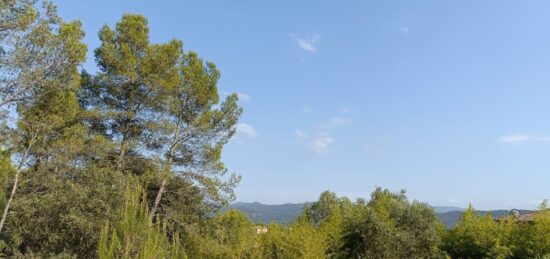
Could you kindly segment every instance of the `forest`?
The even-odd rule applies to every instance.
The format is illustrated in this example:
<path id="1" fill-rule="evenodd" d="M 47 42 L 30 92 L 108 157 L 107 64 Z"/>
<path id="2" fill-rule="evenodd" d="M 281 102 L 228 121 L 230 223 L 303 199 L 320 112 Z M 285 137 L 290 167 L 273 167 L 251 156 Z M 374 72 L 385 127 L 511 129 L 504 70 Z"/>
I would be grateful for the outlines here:
<path id="1" fill-rule="evenodd" d="M 230 173 L 222 161 L 222 148 L 232 137 L 243 110 L 239 105 L 237 93 L 221 98 L 218 88 L 220 73 L 214 63 L 204 60 L 195 52 L 186 50 L 179 38 L 163 43 L 151 43 L 147 17 L 125 13 L 114 27 L 105 26 L 98 32 L 83 32 L 81 21 L 63 21 L 52 3 L 29 0 L 0 0 L 0 182 L 0 252 L 2 257 L 19 258 L 550 258 L 550 214 L 545 201 L 532 219 L 526 221 L 514 214 L 494 220 L 491 215 L 479 216 L 471 205 L 452 229 L 445 228 L 428 204 L 409 200 L 404 191 L 394 192 L 379 187 L 367 198 L 353 201 L 328 191 L 321 194 L 318 200 L 307 204 L 299 217 L 291 223 L 261 225 L 251 221 L 241 211 L 225 209 L 235 198 L 234 190 L 240 179 L 239 175 Z M 98 35 L 100 43 L 93 51 L 99 72 L 89 73 L 81 68 L 89 47 L 82 41 L 85 33 Z"/>

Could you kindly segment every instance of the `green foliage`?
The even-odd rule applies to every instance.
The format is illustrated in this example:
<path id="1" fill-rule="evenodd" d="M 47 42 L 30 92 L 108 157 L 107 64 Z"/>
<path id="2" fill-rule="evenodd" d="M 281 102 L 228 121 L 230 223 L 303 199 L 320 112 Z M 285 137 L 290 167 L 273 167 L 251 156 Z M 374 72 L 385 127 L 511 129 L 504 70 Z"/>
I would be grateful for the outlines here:
<path id="1" fill-rule="evenodd" d="M 463 214 L 460 220 L 454 228 L 449 230 L 441 231 L 441 235 L 444 241 L 442 247 L 448 254 L 454 258 L 547 258 L 550 254 L 550 214 L 543 201 L 539 211 L 533 213 L 531 218 L 521 220 L 513 215 L 502 217 L 495 221 L 490 214 L 482 215 L 477 214 L 471 206 Z"/>
<path id="2" fill-rule="evenodd" d="M 19 190 L 3 237 L 9 247 L 6 253 L 15 255 L 18 251 L 29 252 L 43 256 L 65 252 L 83 258 L 90 258 L 95 254 L 97 242 L 101 227 L 106 220 L 115 220 L 118 208 L 123 206 L 123 195 L 122 190 L 136 181 L 123 177 L 120 173 L 94 168 L 88 168 L 71 174 L 69 178 L 62 175 L 52 174 L 46 171 L 38 171 L 31 174 L 24 174 L 22 179 L 24 183 Z"/>
<path id="3" fill-rule="evenodd" d="M 210 223 L 202 234 L 194 233 L 194 237 L 188 238 L 189 243 L 186 245 L 190 258 L 258 258 L 255 249 L 258 241 L 254 226 L 250 220 L 241 212 L 234 210 L 229 210 L 213 218 Z"/>
<path id="4" fill-rule="evenodd" d="M 255 234 L 254 226 L 246 216 L 241 212 L 230 210 L 218 216 L 214 219 L 219 229 L 215 232 L 218 239 L 218 243 L 225 247 L 224 252 L 222 256 L 226 258 L 242 258 L 245 256 L 249 249 L 253 247 Z"/>
<path id="5" fill-rule="evenodd" d="M 7 197 L 6 196 L 8 192 L 9 187 L 11 184 L 11 179 L 13 176 L 14 169 L 11 162 L 9 153 L 5 151 L 0 150 L 0 201 L 0 205 L 2 208 L 5 206 Z"/>
<path id="6" fill-rule="evenodd" d="M 347 258 L 438 258 L 442 255 L 438 248 L 440 244 L 440 239 L 438 235 L 438 222 L 434 212 L 428 205 L 417 202 L 409 202 L 403 192 L 395 193 L 378 188 L 371 196 L 371 200 L 367 203 L 360 200 L 355 205 L 352 216 L 348 217 L 344 227 L 342 251 L 342 257 Z"/>
<path id="7" fill-rule="evenodd" d="M 507 238 L 507 244 L 510 248 L 512 252 L 511 258 L 547 258 L 550 254 L 550 212 L 544 206 L 544 202 L 542 207 L 534 218 L 532 222 L 517 222 L 515 218 L 511 217 L 508 220 L 512 226 L 507 229 L 509 231 L 503 231 L 503 235 Z"/>
<path id="8" fill-rule="evenodd" d="M 83 88 L 80 94 L 80 101 L 83 106 L 95 114 L 93 123 L 98 124 L 96 130 L 116 143 L 117 149 L 112 151 L 116 156 L 115 165 L 117 169 L 136 174 L 137 172 L 131 170 L 131 159 L 140 159 L 138 146 L 146 142 L 144 132 L 147 127 L 155 127 L 152 112 L 158 109 L 163 97 L 163 93 L 175 86 L 180 81 L 176 65 L 180 57 L 181 42 L 176 40 L 166 44 L 149 44 L 149 30 L 146 18 L 139 15 L 127 15 L 123 16 L 114 30 L 105 25 L 98 34 L 102 45 L 94 51 L 101 72 L 94 76 L 84 73 Z"/>
<path id="9" fill-rule="evenodd" d="M 187 239 L 186 250 L 191 258 L 326 258 L 325 234 L 318 228 L 304 220 L 299 220 L 287 226 L 283 226 L 276 224 L 271 224 L 267 226 L 256 226 L 241 212 L 233 210 L 229 210 L 215 217 L 206 227 L 205 232 L 200 233 L 196 233 L 191 237 Z M 256 232 L 256 227 L 261 229 L 265 227 L 267 232 Z"/>
<path id="10" fill-rule="evenodd" d="M 66 23 L 57 16 L 55 6 L 47 2 L 40 8 L 35 1 L 6 1 L 0 2 L 0 108 L 3 112 L 16 106 L 17 126 L 6 131 L 2 122 L 0 172 L 2 189 L 0 203 L 5 210 L 6 228 L 0 235 L 4 241 L 0 248 L 5 255 L 48 257 L 59 255 L 89 258 L 95 255 L 103 220 L 108 220 L 115 240 L 120 233 L 137 233 L 151 236 L 151 242 L 132 242 L 134 246 L 146 249 L 138 254 L 149 259 L 150 253 L 162 248 L 161 235 L 176 243 L 178 230 L 188 239 L 204 230 L 209 223 L 213 212 L 233 198 L 232 190 L 239 178 L 226 175 L 227 170 L 221 161 L 221 149 L 233 134 L 241 111 L 233 94 L 220 104 L 216 86 L 220 75 L 214 64 L 202 61 L 195 52 L 184 53 L 179 39 L 163 44 L 150 44 L 146 17 L 126 14 L 113 30 L 106 26 L 98 33 L 102 44 L 94 53 L 101 72 L 95 75 L 77 73 L 77 66 L 85 60 L 86 47 L 81 41 L 84 35 L 79 22 Z M 140 216 L 151 207 L 161 184 L 166 192 L 160 199 L 159 226 L 143 228 L 135 224 L 123 229 L 119 217 L 125 194 L 122 190 L 135 183 L 146 187 L 146 198 Z M 11 192 L 10 204 L 6 205 L 6 197 Z"/>
<path id="11" fill-rule="evenodd" d="M 50 2 L 45 2 L 42 8 L 37 8 L 32 0 L 14 1 L 8 0 L 1 3 L 0 15 L 0 54 L 0 110 L 8 106 L 33 103 L 35 97 L 44 93 L 48 93 L 53 87 L 63 90 L 71 90 L 75 81 L 78 81 L 77 66 L 84 61 L 87 49 L 81 41 L 84 35 L 80 22 L 75 21 L 67 23 L 62 21 L 57 15 L 55 7 Z"/>
<path id="12" fill-rule="evenodd" d="M 127 188 L 125 192 L 124 203 L 122 209 L 120 210 L 114 223 L 107 222 L 101 230 L 98 248 L 97 257 L 101 259 L 114 258 L 185 258 L 185 254 L 180 250 L 179 238 L 177 234 L 173 236 L 171 241 L 166 235 L 166 228 L 162 225 L 153 226 L 149 220 L 147 200 L 142 189 L 138 188 Z"/>
<path id="13" fill-rule="evenodd" d="M 4 43 L 5 40 L 10 37 L 19 32 L 26 30 L 28 27 L 36 17 L 36 12 L 33 7 L 34 1 L 30 0 L 24 0 L 26 1 L 18 0 L 2 0 L 0 3 L 0 43 Z"/>
<path id="14" fill-rule="evenodd" d="M 82 74 L 82 90 L 79 94 L 79 104 L 86 109 L 85 120 L 91 130 L 107 138 L 114 144 L 111 153 L 111 166 L 126 173 L 141 176 L 147 189 L 153 216 L 158 215 L 169 215 L 170 220 L 184 222 L 188 216 L 179 209 L 181 201 L 187 197 L 199 197 L 203 200 L 202 213 L 210 213 L 234 199 L 233 189 L 240 178 L 227 174 L 227 170 L 221 160 L 221 150 L 234 133 L 235 127 L 242 110 L 237 104 L 237 95 L 231 95 L 220 104 L 217 88 L 220 73 L 213 63 L 205 62 L 194 52 L 185 53 L 180 40 L 173 40 L 164 44 L 153 44 L 149 42 L 149 30 L 145 16 L 126 14 L 114 29 L 104 26 L 99 33 L 101 46 L 94 51 L 101 72 L 96 75 Z M 145 170 L 139 164 L 148 164 Z M 167 190 L 173 191 L 167 197 Z M 190 183 L 197 188 L 189 188 Z"/>
<path id="15" fill-rule="evenodd" d="M 285 227 L 284 227 L 273 224 L 268 225 L 268 233 L 261 235 L 261 246 L 260 246 L 262 258 L 326 258 L 325 252 L 326 248 L 324 240 L 325 238 L 323 233 L 309 222 L 302 220 L 297 220 L 297 222 Z"/>
<path id="16" fill-rule="evenodd" d="M 323 242 L 325 246 L 325 253 L 328 258 L 333 258 L 338 256 L 340 247 L 342 246 L 342 241 L 341 237 L 343 229 L 343 218 L 349 216 L 350 209 L 353 206 L 347 198 L 341 199 L 337 197 L 335 193 L 325 191 L 320 196 L 317 202 L 306 204 L 303 215 L 297 221 L 304 220 L 315 226 L 318 227 L 323 236 Z"/>
<path id="17" fill-rule="evenodd" d="M 506 258 L 510 256 L 511 252 L 510 248 L 506 246 L 505 238 L 501 233 L 499 224 L 493 220 L 493 217 L 489 214 L 482 216 L 477 215 L 471 205 L 463 214 L 460 220 L 457 224 L 454 229 L 450 230 L 448 234 L 445 238 L 443 249 L 454 258 Z"/>
<path id="18" fill-rule="evenodd" d="M 220 214 L 218 210 L 234 199 L 234 189 L 240 178 L 229 174 L 221 158 L 223 147 L 233 135 L 241 113 L 236 94 L 231 94 L 221 101 L 217 87 L 221 73 L 213 63 L 204 61 L 196 52 L 183 50 L 183 43 L 176 39 L 160 44 L 150 43 L 148 22 L 145 16 L 125 14 L 114 28 L 105 25 L 99 32 L 100 46 L 93 52 L 100 71 L 96 74 L 78 73 L 78 67 L 85 59 L 87 48 L 82 41 L 84 34 L 80 21 L 65 22 L 58 16 L 54 5 L 46 1 L 40 6 L 36 0 L 0 0 L 0 204 L 4 211 L 0 223 L 0 252 L 2 257 L 29 258 L 241 258 L 441 258 L 449 255 L 455 258 L 544 258 L 550 256 L 550 214 L 546 200 L 532 220 L 521 220 L 512 216 L 495 221 L 491 215 L 479 216 L 470 206 L 453 229 L 446 230 L 427 204 L 408 200 L 404 192 L 395 193 L 379 188 L 372 193 L 370 200 L 359 199 L 354 202 L 330 192 L 323 192 L 317 201 L 306 205 L 301 215 L 289 225 L 256 226 L 240 211 L 230 210 Z M 8 112 L 16 112 L 15 126 L 7 127 L 6 118 Z"/>
<path id="19" fill-rule="evenodd" d="M 178 230 L 190 241 L 195 232 L 201 234 L 213 222 L 212 213 L 233 198 L 233 189 L 239 177 L 226 176 L 227 170 L 221 161 L 221 149 L 233 134 L 241 109 L 234 94 L 220 104 L 216 85 L 220 74 L 213 63 L 205 62 L 194 52 L 184 53 L 181 41 L 173 40 L 165 44 L 150 44 L 147 19 L 139 15 L 124 15 L 114 29 L 105 26 L 98 34 L 102 45 L 94 51 L 101 72 L 94 75 L 77 72 L 78 65 L 84 61 L 87 48 L 81 41 L 84 35 L 79 22 L 65 22 L 60 19 L 53 4 L 46 2 L 40 8 L 35 0 L 6 1 L 0 1 L 0 108 L 3 112 L 16 107 L 17 127 L 6 131 L 2 123 L 0 178 L 3 191 L 0 200 L 5 210 L 0 230 L 6 222 L 5 231 L 0 233 L 4 242 L 1 249 L 7 256 L 46 256 L 63 255 L 89 258 L 95 255 L 103 219 L 112 223 L 103 235 L 112 234 L 113 245 L 121 234 L 136 237 L 143 235 L 152 237 L 143 242 L 120 241 L 144 250 L 137 253 L 126 251 L 129 256 L 151 257 L 150 252 L 166 248 L 161 236 L 170 238 L 179 250 Z M 121 209 L 125 194 L 122 190 L 135 183 L 145 186 L 146 197 L 135 212 Z M 130 219 L 143 220 L 149 208 L 158 206 L 160 212 L 156 222 L 162 226 L 146 227 Z M 126 203 L 133 206 L 126 196 Z"/>

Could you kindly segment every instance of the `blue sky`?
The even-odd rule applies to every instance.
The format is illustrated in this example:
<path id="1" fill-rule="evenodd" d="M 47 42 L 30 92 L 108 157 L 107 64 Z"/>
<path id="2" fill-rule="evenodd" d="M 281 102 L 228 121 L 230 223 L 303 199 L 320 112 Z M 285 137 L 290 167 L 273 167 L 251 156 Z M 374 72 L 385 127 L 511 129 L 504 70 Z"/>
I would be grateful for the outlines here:
<path id="1" fill-rule="evenodd" d="M 175 37 L 184 41 L 184 47 L 217 64 L 222 73 L 219 85 L 222 92 L 238 92 L 245 111 L 236 137 L 226 147 L 223 159 L 231 170 L 242 175 L 242 181 L 236 191 L 238 201 L 257 201 L 274 204 L 315 200 L 324 189 L 351 197 L 367 197 L 377 185 L 394 190 L 406 189 L 409 197 L 437 205 L 467 206 L 469 202 L 481 209 L 533 208 L 550 195 L 550 18 L 550 1 L 327 1 L 300 1 L 290 0 L 268 1 L 237 0 L 233 1 L 64 1 L 55 1 L 64 19 L 78 18 L 83 22 L 90 51 L 85 69 L 96 71 L 92 50 L 99 45 L 97 33 L 103 24 L 115 25 L 123 13 L 138 13 L 148 16 L 152 42 L 165 42 Z"/>

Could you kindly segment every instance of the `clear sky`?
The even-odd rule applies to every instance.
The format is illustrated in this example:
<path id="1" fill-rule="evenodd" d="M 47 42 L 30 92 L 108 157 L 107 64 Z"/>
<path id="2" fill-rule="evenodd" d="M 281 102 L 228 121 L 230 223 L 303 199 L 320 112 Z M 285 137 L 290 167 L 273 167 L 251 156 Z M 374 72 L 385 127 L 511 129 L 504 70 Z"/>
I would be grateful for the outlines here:
<path id="1" fill-rule="evenodd" d="M 315 200 L 324 189 L 352 198 L 367 197 L 377 185 L 394 190 L 405 189 L 410 197 L 436 205 L 466 206 L 470 202 L 477 208 L 486 209 L 535 208 L 542 199 L 550 197 L 550 14 L 550 1 L 445 1 L 437 0 L 415 1 L 325 1 L 321 0 L 233 1 L 141 1 L 119 0 L 84 1 L 64 0 L 55 2 L 61 15 L 66 19 L 78 18 L 83 22 L 90 51 L 85 69 L 96 71 L 92 50 L 100 45 L 96 34 L 103 24 L 115 25 L 123 13 L 136 13 L 148 16 L 152 42 L 165 42 L 175 37 L 184 41 L 184 47 L 217 64 L 223 75 L 219 85 L 222 92 L 239 92 L 244 110 L 238 134 L 226 147 L 223 158 L 230 170 L 243 176 L 237 191 L 237 201 L 256 201 L 272 204 Z"/>

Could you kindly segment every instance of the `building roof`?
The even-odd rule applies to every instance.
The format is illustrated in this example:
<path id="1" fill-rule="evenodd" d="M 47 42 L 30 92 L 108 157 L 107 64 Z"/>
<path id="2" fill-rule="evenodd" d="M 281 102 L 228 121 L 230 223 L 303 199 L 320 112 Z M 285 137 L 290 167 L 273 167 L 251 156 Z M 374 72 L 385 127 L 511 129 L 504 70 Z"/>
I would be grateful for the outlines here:
<path id="1" fill-rule="evenodd" d="M 550 209 L 535 211 L 519 214 L 519 211 L 514 209 L 515 210 L 511 210 L 510 215 L 512 215 L 516 218 L 518 222 L 534 222 L 537 217 L 546 217 L 550 218 Z M 499 221 L 505 219 L 509 215 L 498 218 L 497 221 Z"/>
<path id="2" fill-rule="evenodd" d="M 519 215 L 518 220 L 519 221 L 534 221 L 537 216 L 548 217 L 550 217 L 550 214 L 548 210 L 544 211 L 536 211 L 523 214 Z"/>

